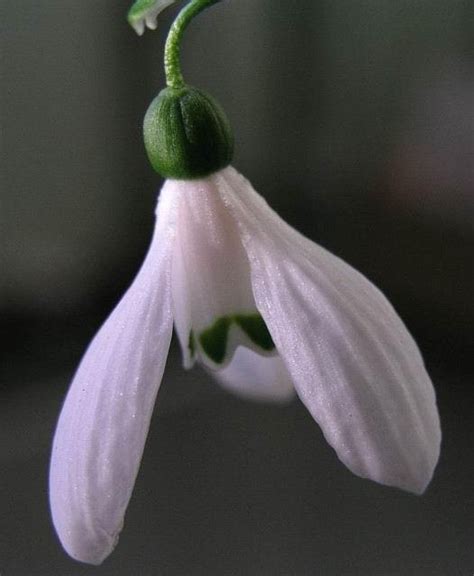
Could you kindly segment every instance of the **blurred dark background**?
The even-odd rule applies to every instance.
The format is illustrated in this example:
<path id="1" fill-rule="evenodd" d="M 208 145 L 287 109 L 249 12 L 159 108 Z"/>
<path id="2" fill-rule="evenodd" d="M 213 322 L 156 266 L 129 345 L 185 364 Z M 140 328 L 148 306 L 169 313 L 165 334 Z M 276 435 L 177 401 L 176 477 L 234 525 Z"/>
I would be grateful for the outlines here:
<path id="1" fill-rule="evenodd" d="M 138 38 L 124 21 L 128 3 L 106 0 L 2 1 L 2 238 L 0 304 L 4 337 L 0 407 L 0 576 L 103 575 L 389 575 L 471 576 L 473 569 L 472 444 L 474 172 L 474 45 L 472 0 L 286 0 L 226 0 L 193 22 L 183 44 L 183 65 L 187 81 L 212 93 L 226 109 L 236 134 L 235 164 L 277 211 L 293 225 L 358 268 L 385 291 L 417 339 L 436 387 L 444 435 L 441 459 L 430 488 L 420 498 L 356 478 L 341 465 L 300 402 L 281 407 L 247 403 L 223 392 L 202 371 L 183 372 L 177 347 L 173 344 L 142 466 L 118 548 L 100 569 L 78 564 L 63 554 L 50 523 L 47 500 L 47 472 L 51 439 L 64 394 L 86 344 L 123 293 L 139 267 L 151 235 L 155 201 L 161 182 L 148 165 L 141 140 L 141 121 L 148 104 L 163 85 L 162 56 L 165 35 L 178 8 L 171 7 L 162 15 L 157 32 Z"/>

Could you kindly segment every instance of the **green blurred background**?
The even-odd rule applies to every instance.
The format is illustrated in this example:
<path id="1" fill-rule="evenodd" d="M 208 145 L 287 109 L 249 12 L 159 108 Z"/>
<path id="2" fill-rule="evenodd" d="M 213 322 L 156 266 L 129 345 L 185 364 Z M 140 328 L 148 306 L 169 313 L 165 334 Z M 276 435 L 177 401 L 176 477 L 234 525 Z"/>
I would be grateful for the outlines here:
<path id="1" fill-rule="evenodd" d="M 51 438 L 63 396 L 86 344 L 131 281 L 148 246 L 160 179 L 149 167 L 142 144 L 141 123 L 148 104 L 163 86 L 162 55 L 165 36 L 177 8 L 164 11 L 157 31 L 138 38 L 125 22 L 126 2 L 3 0 L 1 4 L 2 64 L 1 316 L 4 335 L 0 408 L 0 575 L 5 576 L 105 574 L 156 575 L 471 575 L 474 566 L 472 550 L 472 444 L 474 173 L 474 14 L 472 0 L 225 0 L 198 18 L 185 36 L 182 60 L 187 81 L 214 94 L 226 110 L 236 135 L 235 165 L 280 214 L 301 231 L 347 260 L 384 290 L 418 340 L 437 389 L 444 434 L 443 452 L 436 475 L 426 495 L 418 498 L 358 479 L 344 469 L 299 401 L 283 408 L 250 404 L 223 393 L 202 371 L 183 372 L 177 348 L 173 346 L 139 477 L 118 549 L 100 569 L 79 565 L 62 553 L 49 519 L 46 482 Z"/>

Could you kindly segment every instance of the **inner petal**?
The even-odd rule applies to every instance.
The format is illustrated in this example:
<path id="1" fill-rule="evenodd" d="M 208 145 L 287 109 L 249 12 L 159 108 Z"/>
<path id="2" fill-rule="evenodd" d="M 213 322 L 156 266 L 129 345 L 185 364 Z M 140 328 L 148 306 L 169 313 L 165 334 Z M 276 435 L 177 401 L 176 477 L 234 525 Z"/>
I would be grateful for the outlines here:
<path id="1" fill-rule="evenodd" d="M 239 396 L 258 401 L 284 403 L 293 399 L 295 391 L 291 378 L 280 356 L 265 357 L 243 347 L 239 347 L 236 352 L 230 364 L 223 369 L 215 372 L 215 376 L 220 383 L 222 387 Z"/>
<path id="2" fill-rule="evenodd" d="M 189 368 L 198 358 L 211 369 L 221 368 L 228 363 L 239 345 L 245 346 L 265 355 L 274 352 L 274 345 L 265 323 L 256 308 L 250 281 L 250 266 L 239 236 L 235 222 L 220 198 L 213 182 L 206 180 L 179 183 L 183 190 L 179 207 L 176 238 L 173 257 L 172 276 L 172 285 L 175 325 L 183 352 L 184 365 Z"/>

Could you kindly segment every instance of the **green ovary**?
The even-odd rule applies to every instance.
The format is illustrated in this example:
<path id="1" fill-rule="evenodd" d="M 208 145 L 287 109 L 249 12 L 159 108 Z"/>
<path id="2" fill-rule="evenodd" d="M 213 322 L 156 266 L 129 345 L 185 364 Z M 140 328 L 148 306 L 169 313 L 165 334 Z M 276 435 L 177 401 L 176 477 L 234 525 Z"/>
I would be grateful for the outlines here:
<path id="1" fill-rule="evenodd" d="M 220 317 L 211 326 L 200 333 L 198 339 L 201 346 L 206 355 L 217 364 L 221 364 L 225 360 L 230 327 L 234 324 L 240 328 L 256 346 L 265 351 L 272 351 L 275 347 L 272 338 L 264 321 L 259 313 L 252 313 L 250 314 L 238 314 Z"/>

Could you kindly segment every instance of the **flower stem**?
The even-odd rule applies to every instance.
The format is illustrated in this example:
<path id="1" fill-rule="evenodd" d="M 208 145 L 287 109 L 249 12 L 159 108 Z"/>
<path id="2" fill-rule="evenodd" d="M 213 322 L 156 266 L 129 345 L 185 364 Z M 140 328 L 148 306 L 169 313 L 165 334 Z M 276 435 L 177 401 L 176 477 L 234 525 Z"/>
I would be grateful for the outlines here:
<path id="1" fill-rule="evenodd" d="M 167 86 L 173 88 L 179 88 L 185 85 L 181 69 L 179 57 L 180 53 L 180 44 L 184 32 L 191 20 L 202 11 L 221 0 L 191 0 L 180 12 L 173 23 L 168 35 L 165 47 L 164 62 Z"/>

